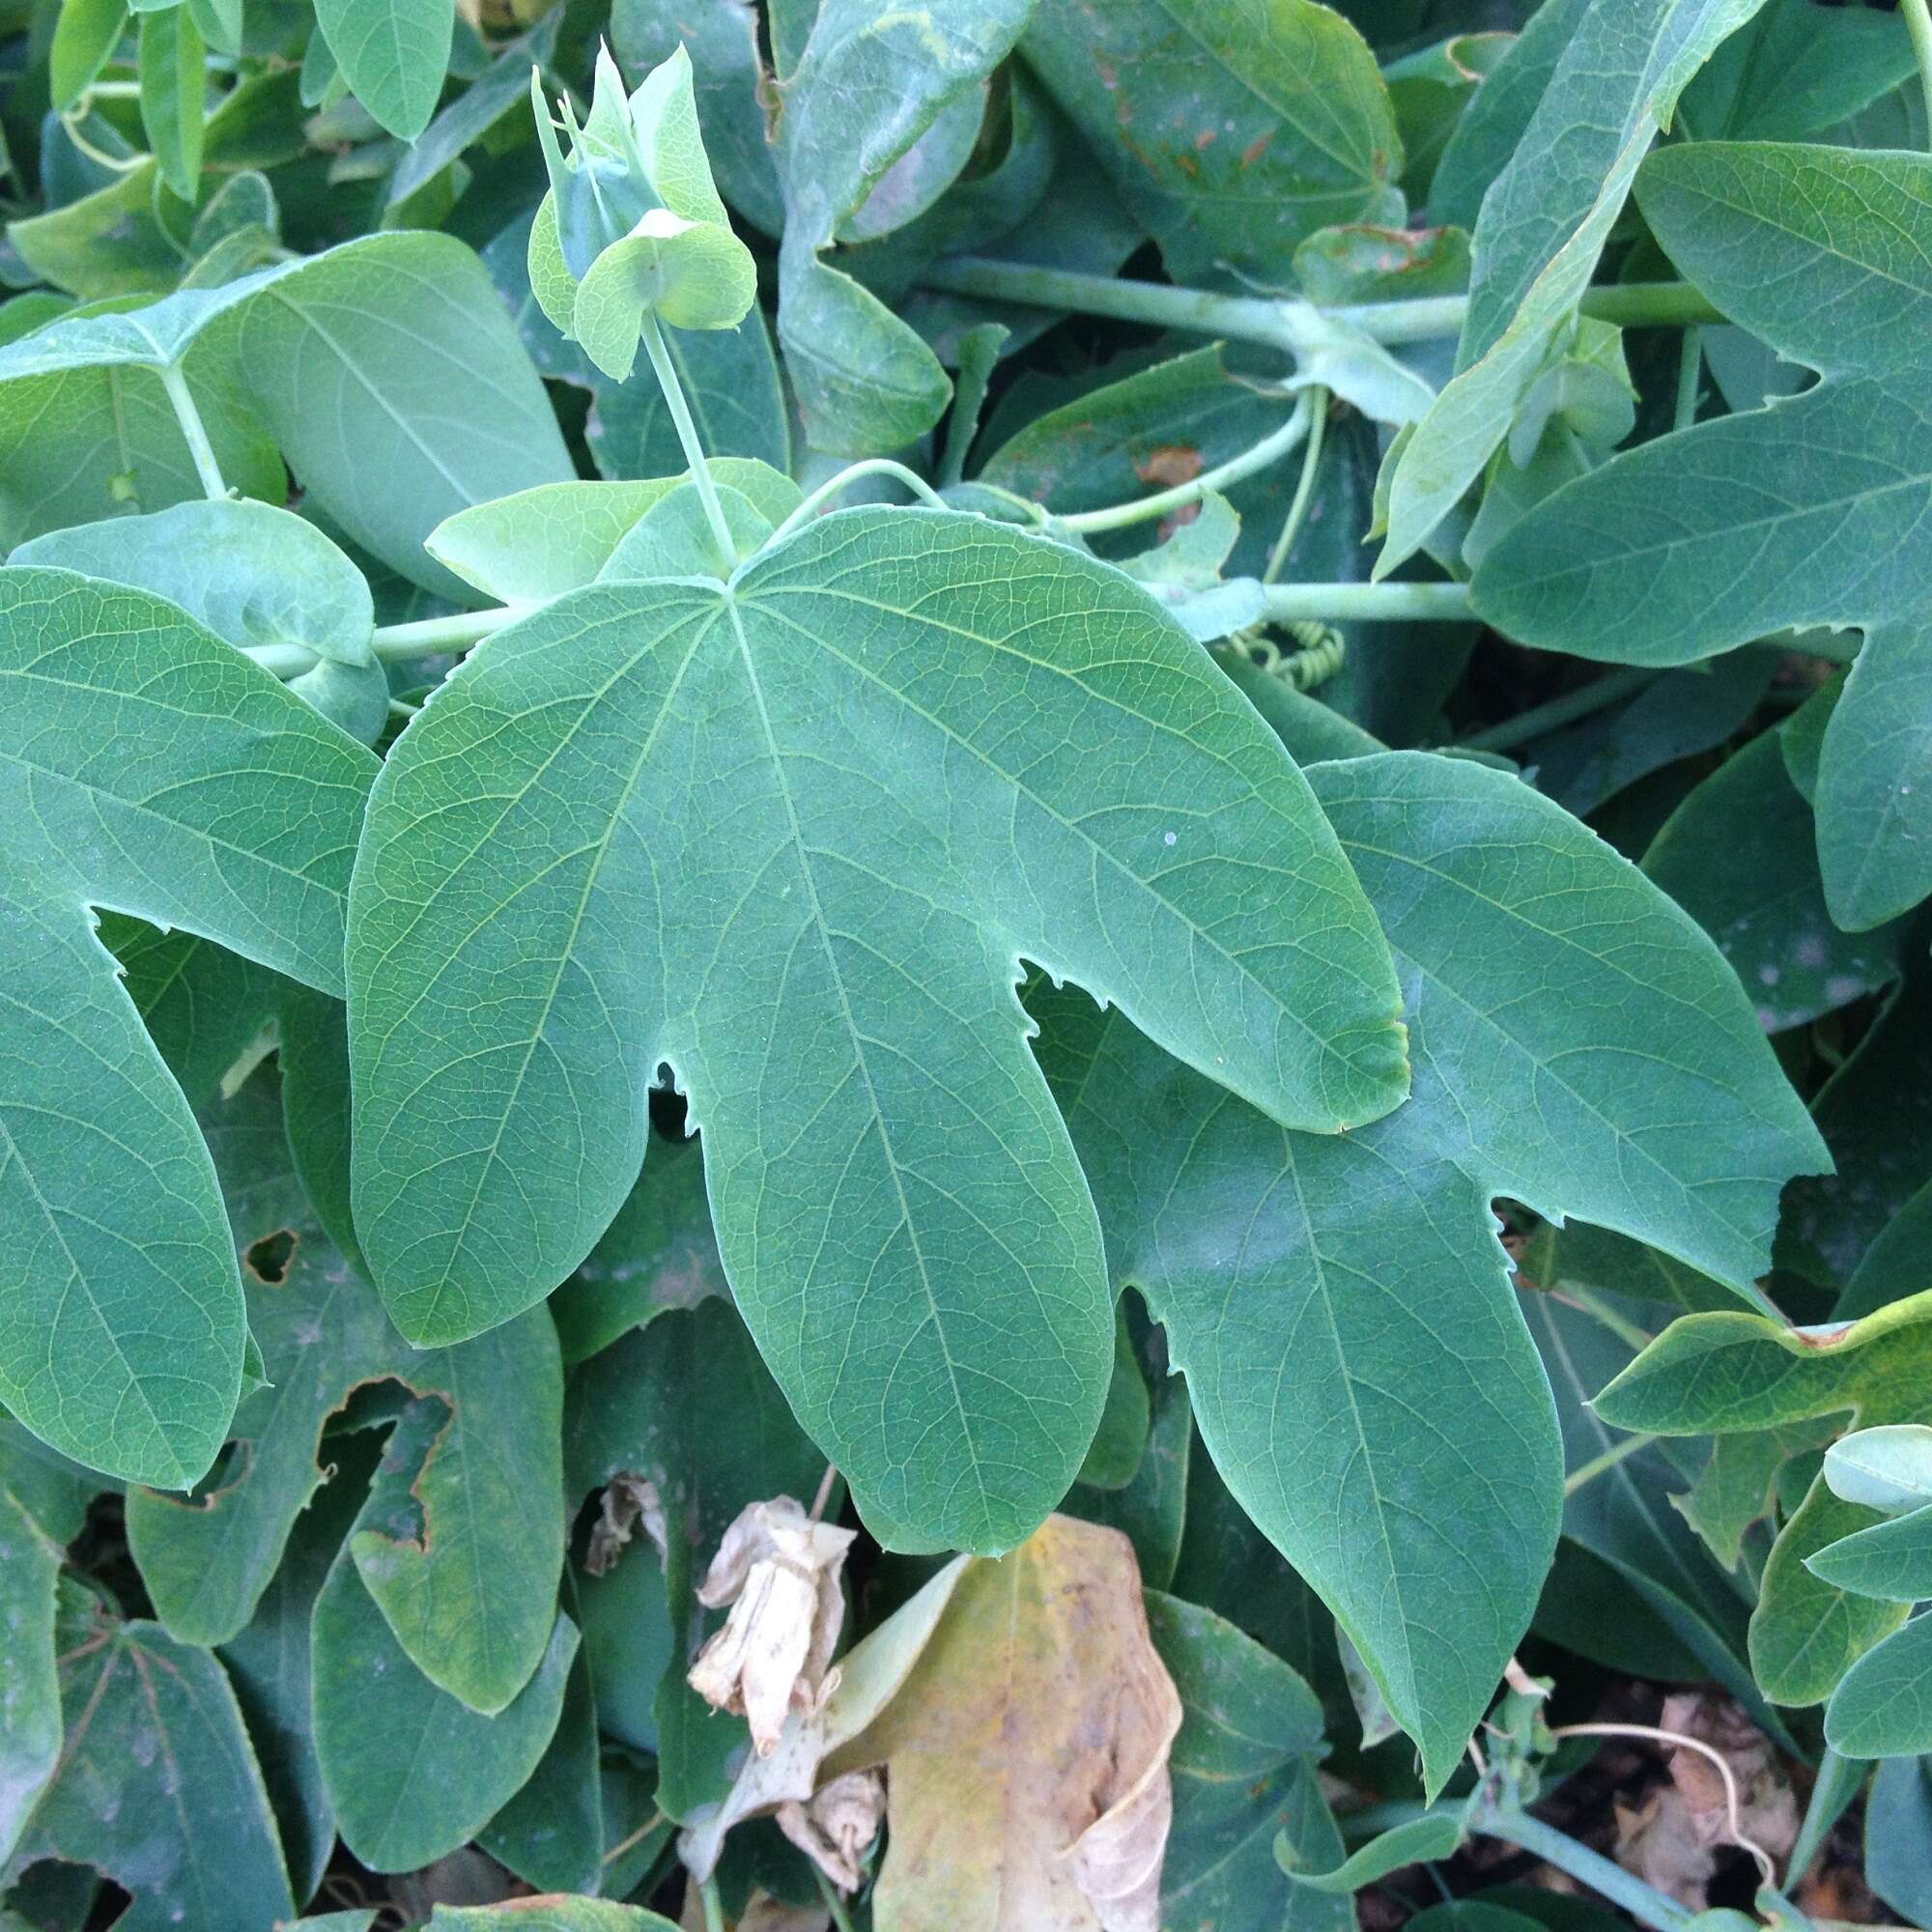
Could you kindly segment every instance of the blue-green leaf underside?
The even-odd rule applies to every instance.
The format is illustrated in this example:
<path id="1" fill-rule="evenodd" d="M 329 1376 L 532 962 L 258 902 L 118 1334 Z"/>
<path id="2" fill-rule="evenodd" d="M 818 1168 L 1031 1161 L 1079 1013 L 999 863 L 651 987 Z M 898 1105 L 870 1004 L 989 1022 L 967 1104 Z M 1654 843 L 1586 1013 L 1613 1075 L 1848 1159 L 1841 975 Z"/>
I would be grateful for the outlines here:
<path id="1" fill-rule="evenodd" d="M 1110 1304 L 1092 1204 L 1026 1040 L 1014 986 L 1023 954 L 1122 1005 L 1171 1049 L 1280 1117 L 1329 1133 L 1387 1112 L 1406 1084 L 1395 985 L 1375 923 L 1300 777 L 1251 712 L 1144 593 L 1114 572 L 1004 527 L 923 512 L 861 510 L 824 519 L 724 585 L 689 581 L 590 586 L 496 637 L 470 659 L 401 739 L 379 783 L 352 896 L 351 1029 L 357 1108 L 356 1226 L 398 1325 L 419 1341 L 473 1334 L 549 1292 L 581 1261 L 627 1194 L 644 1153 L 647 1088 L 665 1061 L 692 1097 L 726 1273 L 767 1360 L 884 1540 L 908 1547 L 999 1548 L 1024 1535 L 1065 1492 L 1096 1424 L 1113 1353 Z"/>
<path id="2" fill-rule="evenodd" d="M 1188 1384 L 1202 1435 L 1229 1489 L 1338 1615 L 1437 1782 L 1453 1768 L 1536 1604 L 1558 1530 L 1562 1463 L 1551 1396 L 1515 1301 L 1489 1200 L 1499 1193 L 1595 1220 L 1708 1263 L 1742 1293 L 1767 1265 L 1780 1179 L 1823 1160 L 1812 1128 L 1758 1032 L 1741 989 L 1710 941 L 1629 863 L 1516 777 L 1460 759 L 1382 753 L 1311 768 L 1308 777 L 1379 915 L 1407 994 L 1415 1092 L 1397 1113 L 1341 1137 L 1289 1131 L 1158 1052 L 1121 1016 L 1037 985 L 1042 1057 L 1097 1198 L 1116 1279 L 1141 1284 Z"/>
<path id="3" fill-rule="evenodd" d="M 162 599 L 50 569 L 0 572 L 0 1208 L 11 1236 L 0 1258 L 0 1400 L 63 1453 L 115 1475 L 179 1489 L 201 1475 L 221 1444 L 239 1393 L 245 1332 L 240 1283 L 211 1164 L 182 1093 L 144 1030 L 88 911 L 99 905 L 213 940 L 259 963 L 327 990 L 338 990 L 347 877 L 375 759 L 276 682 Z"/>

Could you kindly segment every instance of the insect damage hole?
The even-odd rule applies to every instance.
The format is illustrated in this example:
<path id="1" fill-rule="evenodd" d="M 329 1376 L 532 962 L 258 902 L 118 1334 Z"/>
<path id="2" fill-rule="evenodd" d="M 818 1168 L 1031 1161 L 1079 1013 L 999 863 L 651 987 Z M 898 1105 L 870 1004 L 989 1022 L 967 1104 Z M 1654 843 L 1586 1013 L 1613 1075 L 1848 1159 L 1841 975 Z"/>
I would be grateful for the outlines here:
<path id="1" fill-rule="evenodd" d="M 243 1253 L 243 1262 L 248 1271 L 257 1281 L 269 1286 L 279 1286 L 286 1278 L 298 1244 L 298 1237 L 293 1229 L 283 1228 L 261 1237 L 249 1244 Z"/>

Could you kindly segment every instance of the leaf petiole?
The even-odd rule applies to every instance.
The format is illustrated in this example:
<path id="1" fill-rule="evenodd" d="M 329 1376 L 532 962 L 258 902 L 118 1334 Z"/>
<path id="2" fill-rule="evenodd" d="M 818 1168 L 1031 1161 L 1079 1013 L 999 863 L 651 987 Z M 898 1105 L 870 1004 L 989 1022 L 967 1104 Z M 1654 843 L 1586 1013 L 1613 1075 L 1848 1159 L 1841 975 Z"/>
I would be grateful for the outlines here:
<path id="1" fill-rule="evenodd" d="M 160 379 L 194 464 L 206 497 L 212 500 L 225 499 L 230 494 L 198 410 L 178 362 L 165 362 L 158 365 Z"/>
<path id="2" fill-rule="evenodd" d="M 1318 582 L 1264 585 L 1264 616 L 1277 623 L 1313 619 L 1327 622 L 1472 621 L 1468 585 L 1456 582 Z"/>
<path id="3" fill-rule="evenodd" d="M 1322 452 L 1330 396 L 1326 388 L 1317 384 L 1308 391 L 1312 412 L 1300 477 L 1284 523 L 1260 579 L 1264 585 L 1272 583 L 1280 574 L 1308 512 Z"/>
<path id="4" fill-rule="evenodd" d="M 1927 109 L 1928 121 L 1932 121 L 1932 10 L 1928 10 L 1927 0 L 1899 0 L 1899 11 L 1904 18 L 1918 63 Z"/>

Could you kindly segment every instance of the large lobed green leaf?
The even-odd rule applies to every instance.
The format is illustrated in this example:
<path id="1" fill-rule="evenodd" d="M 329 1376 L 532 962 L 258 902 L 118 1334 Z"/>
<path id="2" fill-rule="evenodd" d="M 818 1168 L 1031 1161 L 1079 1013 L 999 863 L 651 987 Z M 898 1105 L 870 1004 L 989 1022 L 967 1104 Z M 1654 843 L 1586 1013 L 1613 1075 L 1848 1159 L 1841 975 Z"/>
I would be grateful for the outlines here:
<path id="1" fill-rule="evenodd" d="M 1637 188 L 1643 212 L 1676 263 L 1729 317 L 1826 379 L 1801 396 L 1653 441 L 1565 488 L 1520 523 L 1485 560 L 1474 584 L 1477 610 L 1513 637 L 1611 662 L 1684 664 L 1785 626 L 1862 625 L 1866 640 L 1825 731 L 1817 771 L 1818 841 L 1828 906 L 1840 926 L 1869 928 L 1917 903 L 1932 887 L 1932 629 L 1924 615 L 1932 583 L 1917 535 L 1932 497 L 1932 421 L 1920 378 L 1922 317 L 1932 294 L 1932 157 L 1778 144 L 1695 143 L 1659 153 L 1645 167 Z"/>
<path id="2" fill-rule="evenodd" d="M 0 1044 L 0 1196 L 10 1236 L 0 1266 L 0 1395 L 18 1417 L 67 1454 L 117 1475 L 179 1489 L 202 1474 L 221 1443 L 240 1390 L 244 1328 L 240 1284 L 209 1159 L 181 1093 L 147 1036 L 90 921 L 97 904 L 212 939 L 265 965 L 330 991 L 340 989 L 345 887 L 375 759 L 270 676 L 162 599 L 50 569 L 0 572 L 0 951 L 6 953 Z"/>
<path id="3" fill-rule="evenodd" d="M 1740 987 L 1708 939 L 1629 864 L 1516 778 L 1464 760 L 1389 753 L 1311 767 L 1309 777 L 1391 940 L 1406 997 L 1416 1085 L 1406 1107 L 1343 1137 L 1288 1131 L 1156 1050 L 1121 1016 L 1037 987 L 1043 1058 L 1098 1201 L 1117 1279 L 1141 1283 L 1188 1383 L 1203 1436 L 1231 1491 L 1330 1606 L 1438 1782 L 1453 1767 L 1537 1601 L 1556 1537 L 1563 1465 L 1548 1388 L 1515 1305 L 1489 1202 L 1497 1193 L 1598 1220 L 1710 1267 L 1746 1294 L 1767 1264 L 1780 1181 L 1824 1163 L 1816 1134 L 1761 1038 Z"/>
<path id="4" fill-rule="evenodd" d="M 803 1421 L 841 1467 L 881 1537 L 909 1547 L 1006 1548 L 1059 1501 L 1097 1423 L 1112 1355 L 1112 1321 L 1094 1212 L 1061 1122 L 1028 1053 L 1014 985 L 1022 953 L 1121 1004 L 1178 1054 L 1296 1124 L 1329 1133 L 1386 1112 L 1406 1081 L 1393 979 L 1372 919 L 1304 783 L 1255 717 L 1142 592 L 1115 572 L 1003 527 L 923 512 L 863 510 L 824 519 L 732 581 L 596 584 L 495 637 L 406 731 L 381 779 L 353 893 L 351 1028 L 357 1099 L 356 1215 L 366 1251 L 400 1326 L 423 1342 L 474 1334 L 549 1292 L 583 1257 L 628 1191 L 643 1154 L 646 1089 L 666 1060 L 693 1098 L 724 1263 L 742 1310 Z"/>

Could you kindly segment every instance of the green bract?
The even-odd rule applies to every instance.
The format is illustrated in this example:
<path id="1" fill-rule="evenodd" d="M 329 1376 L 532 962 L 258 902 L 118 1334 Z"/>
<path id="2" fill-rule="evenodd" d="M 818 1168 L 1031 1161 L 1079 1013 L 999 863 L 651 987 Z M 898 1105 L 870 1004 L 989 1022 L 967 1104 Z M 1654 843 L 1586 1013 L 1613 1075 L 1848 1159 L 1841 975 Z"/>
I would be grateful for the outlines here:
<path id="1" fill-rule="evenodd" d="M 755 298 L 755 275 L 750 253 L 732 233 L 699 137 L 690 59 L 681 46 L 630 96 L 607 49 L 600 49 L 592 109 L 581 128 L 563 102 L 567 155 L 560 150 L 542 92 L 540 72 L 532 75 L 532 97 L 551 186 L 531 229 L 528 259 L 531 287 L 550 319 L 607 374 L 620 382 L 630 374 L 647 316 L 683 329 L 733 329 Z"/>
<path id="2" fill-rule="evenodd" d="M 1821 1908 L 1922 1925 L 1932 1911 L 1932 0 L 34 0 L 0 21 L 0 1932 L 816 1927 L 861 1932 L 1789 1932 Z M 1740 1778 L 1741 1811 L 1696 1800 L 1704 1737 Z"/>

